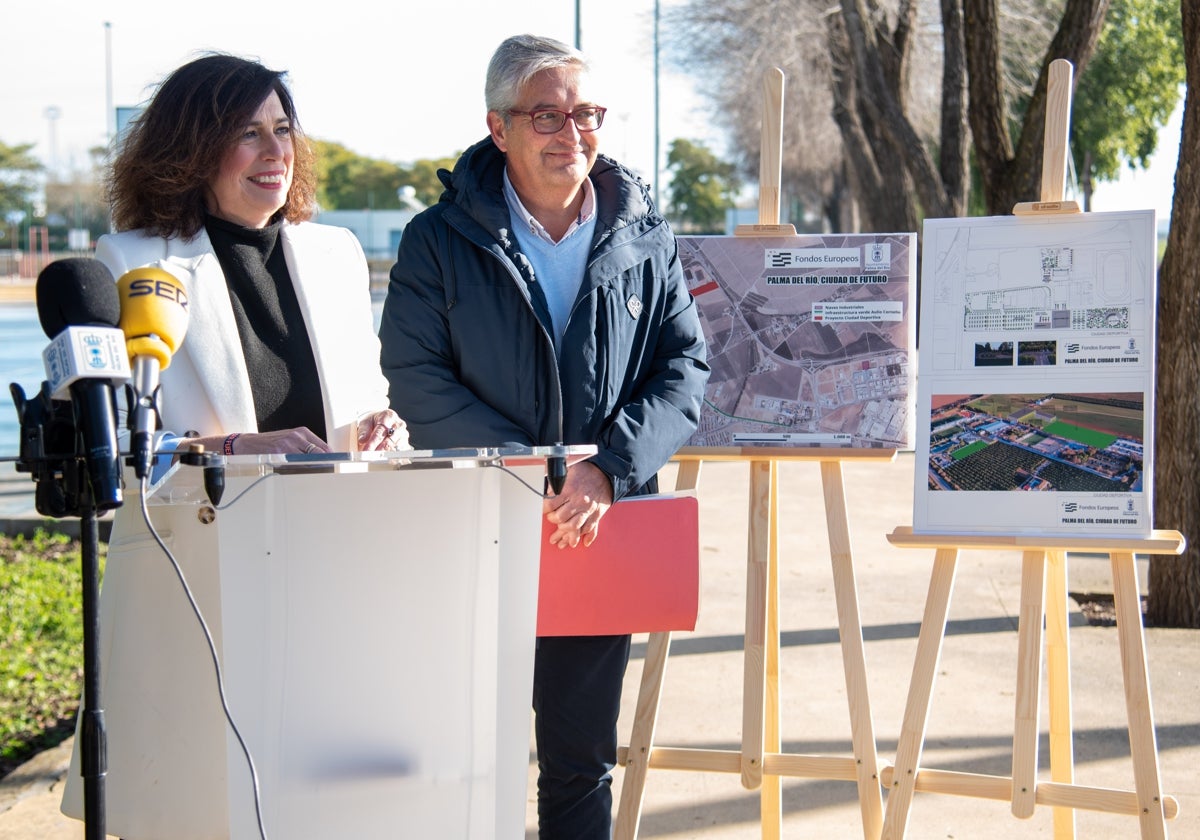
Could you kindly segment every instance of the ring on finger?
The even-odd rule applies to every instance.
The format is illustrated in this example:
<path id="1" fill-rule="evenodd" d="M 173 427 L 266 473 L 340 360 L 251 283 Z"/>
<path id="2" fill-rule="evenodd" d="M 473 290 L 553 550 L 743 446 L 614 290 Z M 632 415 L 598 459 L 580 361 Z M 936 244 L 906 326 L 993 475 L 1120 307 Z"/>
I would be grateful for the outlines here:
<path id="1" fill-rule="evenodd" d="M 311 442 L 306 445 L 305 450 L 304 449 L 305 454 L 310 454 L 318 450 L 318 446 L 314 443 Z"/>

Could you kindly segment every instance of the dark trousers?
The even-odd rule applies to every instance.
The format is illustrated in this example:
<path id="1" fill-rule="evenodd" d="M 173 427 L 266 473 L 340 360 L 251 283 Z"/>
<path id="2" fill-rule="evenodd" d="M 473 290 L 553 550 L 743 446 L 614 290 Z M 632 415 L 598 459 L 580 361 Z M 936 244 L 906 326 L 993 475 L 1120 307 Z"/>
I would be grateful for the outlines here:
<path id="1" fill-rule="evenodd" d="M 590 637 L 540 637 L 535 658 L 533 703 L 539 772 L 538 787 L 539 840 L 610 840 L 612 830 L 611 769 L 616 765 L 617 737 L 616 726 L 619 710 L 622 684 L 630 649 L 630 635 Z"/>

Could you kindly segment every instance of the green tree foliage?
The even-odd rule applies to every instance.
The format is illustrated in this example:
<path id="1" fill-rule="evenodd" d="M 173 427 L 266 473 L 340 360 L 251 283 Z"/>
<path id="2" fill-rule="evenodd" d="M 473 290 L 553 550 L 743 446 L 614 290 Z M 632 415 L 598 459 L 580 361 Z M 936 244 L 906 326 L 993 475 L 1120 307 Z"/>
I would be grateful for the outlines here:
<path id="1" fill-rule="evenodd" d="M 317 156 L 318 200 L 322 208 L 329 210 L 397 209 L 401 207 L 398 191 L 403 184 L 401 167 L 397 164 L 361 156 L 335 142 L 313 140 Z"/>
<path id="2" fill-rule="evenodd" d="M 436 175 L 439 169 L 453 170 L 460 152 L 450 157 L 435 159 L 424 159 L 416 161 L 406 171 L 406 183 L 415 189 L 415 198 L 424 205 L 428 206 L 437 202 L 444 189 L 444 185 Z"/>
<path id="3" fill-rule="evenodd" d="M 671 175 L 668 197 L 667 215 L 680 232 L 695 233 L 724 233 L 725 211 L 734 206 L 737 194 L 741 188 L 735 165 L 721 160 L 704 145 L 680 138 L 673 141 L 668 151 L 667 170 Z"/>
<path id="4" fill-rule="evenodd" d="M 37 189 L 37 176 L 43 169 L 42 165 L 30 152 L 32 144 L 9 146 L 0 140 L 0 222 L 5 213 L 16 210 L 25 210 Z"/>
<path id="5" fill-rule="evenodd" d="M 1174 111 L 1185 76 L 1180 5 L 1166 0 L 1112 0 L 1096 51 L 1078 82 L 1072 110 L 1072 153 L 1076 170 L 1083 185 L 1085 209 L 1090 209 L 1090 198 L 1095 181 L 1114 181 L 1124 160 L 1131 168 L 1147 166 L 1157 144 L 1158 131 Z"/>
<path id="6" fill-rule="evenodd" d="M 317 156 L 318 200 L 322 208 L 328 210 L 352 210 L 419 209 L 402 197 L 402 188 L 423 206 L 436 203 L 444 188 L 435 173 L 441 168 L 451 169 L 458 156 L 435 159 L 423 159 L 407 165 L 362 156 L 335 142 L 320 140 L 312 140 Z"/>

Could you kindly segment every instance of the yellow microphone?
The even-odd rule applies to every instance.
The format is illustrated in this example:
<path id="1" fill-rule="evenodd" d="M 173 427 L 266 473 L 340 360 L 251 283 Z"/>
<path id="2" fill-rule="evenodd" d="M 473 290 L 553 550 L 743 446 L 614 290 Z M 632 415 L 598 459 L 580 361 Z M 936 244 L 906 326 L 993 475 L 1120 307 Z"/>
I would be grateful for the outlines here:
<path id="1" fill-rule="evenodd" d="M 187 292 L 182 282 L 165 270 L 154 267 L 142 267 L 126 272 L 117 282 L 120 305 L 119 328 L 123 331 L 133 373 L 132 382 L 128 387 L 129 416 L 128 423 L 131 434 L 131 461 L 139 478 L 147 477 L 153 462 L 153 436 L 159 424 L 159 372 L 167 368 L 185 336 L 189 317 Z"/>

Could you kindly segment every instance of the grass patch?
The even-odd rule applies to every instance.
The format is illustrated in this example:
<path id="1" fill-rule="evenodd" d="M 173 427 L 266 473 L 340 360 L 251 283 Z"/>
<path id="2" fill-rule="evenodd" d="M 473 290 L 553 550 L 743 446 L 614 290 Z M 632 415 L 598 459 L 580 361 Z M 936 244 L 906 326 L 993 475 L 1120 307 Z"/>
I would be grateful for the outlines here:
<path id="1" fill-rule="evenodd" d="M 38 752 L 61 742 L 72 733 L 81 692 L 83 669 L 81 550 L 79 542 L 60 534 L 39 531 L 32 537 L 0 535 L 0 683 L 0 778 Z M 100 548 L 102 560 L 106 547 L 102 541 Z"/>
<path id="2" fill-rule="evenodd" d="M 1116 441 L 1118 436 L 1081 427 L 1063 421 L 1057 420 L 1045 426 L 1044 431 L 1049 434 L 1075 441 L 1101 450 L 1106 448 Z"/>
<path id="3" fill-rule="evenodd" d="M 988 444 L 983 441 L 975 441 L 968 445 L 960 448 L 951 453 L 952 460 L 960 461 L 979 451 L 987 448 Z"/>

